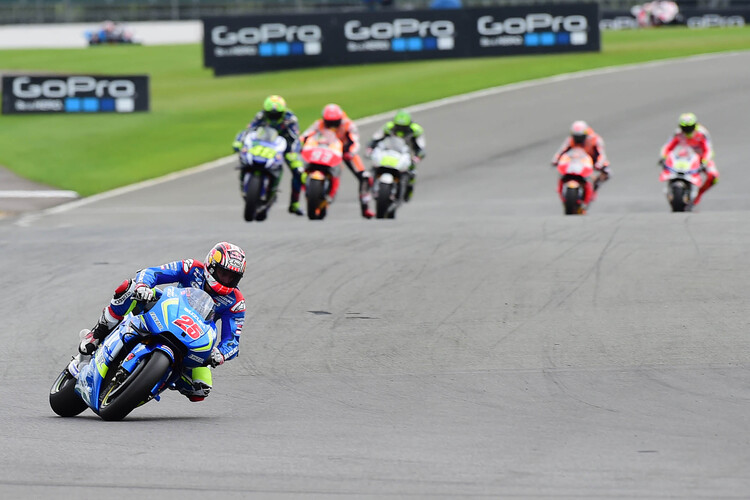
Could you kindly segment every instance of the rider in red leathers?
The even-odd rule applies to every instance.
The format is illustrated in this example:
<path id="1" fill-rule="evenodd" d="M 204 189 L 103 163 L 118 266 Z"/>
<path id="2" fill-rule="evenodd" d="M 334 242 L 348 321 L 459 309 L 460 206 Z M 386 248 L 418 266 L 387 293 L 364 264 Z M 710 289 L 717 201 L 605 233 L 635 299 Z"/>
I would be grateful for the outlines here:
<path id="1" fill-rule="evenodd" d="M 685 113 L 679 116 L 679 127 L 675 132 L 671 139 L 662 147 L 660 164 L 665 160 L 668 154 L 676 147 L 681 144 L 690 146 L 700 156 L 702 169 L 706 176 L 704 181 L 700 188 L 697 196 L 692 205 L 698 205 L 703 194 L 711 187 L 718 182 L 719 176 L 718 170 L 713 160 L 714 152 L 709 132 L 705 127 L 697 123 L 696 115 L 692 113 Z"/>
<path id="2" fill-rule="evenodd" d="M 317 131 L 322 131 L 329 129 L 334 131 L 343 144 L 343 159 L 346 165 L 359 181 L 359 194 L 362 217 L 369 219 L 373 217 L 374 213 L 368 207 L 371 196 L 370 189 L 373 183 L 371 175 L 366 169 L 358 152 L 360 145 L 358 127 L 337 104 L 329 104 L 324 107 L 321 119 L 316 120 L 301 136 L 301 142 L 304 146 L 305 141 Z M 338 182 L 331 188 L 330 196 L 334 199 L 338 186 Z"/>
<path id="3" fill-rule="evenodd" d="M 610 166 L 605 151 L 605 147 L 603 139 L 584 121 L 579 120 L 572 123 L 570 135 L 563 143 L 554 156 L 552 162 L 552 167 L 557 167 L 560 157 L 565 153 L 574 147 L 582 147 L 591 157 L 594 163 L 594 169 L 599 173 L 593 182 L 593 190 L 590 183 L 586 182 L 585 191 L 584 205 L 588 206 L 594 197 L 594 193 L 598 188 L 600 184 L 608 179 L 610 175 Z M 562 177 L 558 183 L 558 194 L 562 193 Z"/>

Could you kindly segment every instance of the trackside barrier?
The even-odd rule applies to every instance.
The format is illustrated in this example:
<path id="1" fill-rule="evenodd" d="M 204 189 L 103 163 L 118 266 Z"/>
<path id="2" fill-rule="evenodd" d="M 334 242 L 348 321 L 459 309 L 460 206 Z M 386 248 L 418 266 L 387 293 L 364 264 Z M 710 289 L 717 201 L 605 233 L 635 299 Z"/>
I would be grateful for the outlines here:
<path id="1" fill-rule="evenodd" d="M 599 6 L 594 3 L 587 3 L 478 9 L 364 12 L 299 15 L 274 15 L 204 18 L 204 66 L 214 70 L 215 75 L 249 73 L 302 67 L 343 65 L 410 60 L 593 51 L 600 51 Z"/>
<path id="2" fill-rule="evenodd" d="M 115 76 L 91 75 L 26 75 L 21 74 L 9 76 L 2 75 L 2 114 L 59 113 L 92 114 L 97 113 L 128 113 L 149 111 L 149 75 L 128 76 L 120 75 Z"/>
<path id="3" fill-rule="evenodd" d="M 713 9 L 699 8 L 681 8 L 679 13 L 672 25 L 680 25 L 695 29 L 721 27 L 741 27 L 750 24 L 750 6 L 746 7 Z M 612 30 L 635 29 L 639 28 L 638 22 L 628 10 L 603 10 L 600 22 L 600 30 Z"/>

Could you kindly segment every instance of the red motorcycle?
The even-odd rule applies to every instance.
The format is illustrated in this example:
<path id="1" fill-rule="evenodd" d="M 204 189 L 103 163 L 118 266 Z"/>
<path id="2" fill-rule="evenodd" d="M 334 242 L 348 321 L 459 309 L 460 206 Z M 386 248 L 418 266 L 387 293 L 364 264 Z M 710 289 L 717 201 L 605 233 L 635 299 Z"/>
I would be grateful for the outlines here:
<path id="1" fill-rule="evenodd" d="M 306 140 L 301 153 L 306 164 L 305 171 L 305 187 L 307 202 L 307 210 L 308 218 L 312 220 L 320 220 L 326 217 L 328 207 L 335 197 L 340 181 L 341 163 L 343 159 L 343 143 L 332 130 L 325 130 L 317 132 Z"/>
<path id="2" fill-rule="evenodd" d="M 562 201 L 565 214 L 586 214 L 586 208 L 587 191 L 589 194 L 588 199 L 592 196 L 594 190 L 592 177 L 594 172 L 594 165 L 591 157 L 583 148 L 575 147 L 562 154 L 557 164 L 557 169 L 560 176 L 558 184 L 558 192 Z"/>
<path id="3" fill-rule="evenodd" d="M 661 163 L 663 168 L 659 180 L 667 183 L 665 190 L 666 195 L 673 212 L 679 212 L 690 211 L 702 183 L 700 157 L 689 145 L 682 145 L 673 149 Z"/>

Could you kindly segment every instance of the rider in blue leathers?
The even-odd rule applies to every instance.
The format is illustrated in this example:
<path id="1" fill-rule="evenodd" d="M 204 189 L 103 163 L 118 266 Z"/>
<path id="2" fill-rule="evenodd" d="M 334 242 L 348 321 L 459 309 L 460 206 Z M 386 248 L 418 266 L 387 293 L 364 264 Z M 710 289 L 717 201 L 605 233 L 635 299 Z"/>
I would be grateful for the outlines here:
<path id="1" fill-rule="evenodd" d="M 84 356 L 92 355 L 100 343 L 124 318 L 136 302 L 149 302 L 155 298 L 154 286 L 175 282 L 181 287 L 191 287 L 205 290 L 215 300 L 215 320 L 221 320 L 220 340 L 211 353 L 211 366 L 215 367 L 238 355 L 240 338 L 245 316 L 245 300 L 237 286 L 244 273 L 246 266 L 245 253 L 237 246 L 224 241 L 215 245 L 208 254 L 204 262 L 188 259 L 172 262 L 156 267 L 150 267 L 137 272 L 135 278 L 124 281 L 115 291 L 113 298 L 92 330 L 82 330 L 79 351 Z M 192 401 L 202 401 L 209 393 L 212 387 L 211 371 L 206 366 L 183 372 L 176 388 Z"/>
<path id="2" fill-rule="evenodd" d="M 304 215 L 299 201 L 302 184 L 301 175 L 304 170 L 304 166 L 299 154 L 301 149 L 299 138 L 300 134 L 298 119 L 294 113 L 287 108 L 285 100 L 281 96 L 271 95 L 264 102 L 262 110 L 258 112 L 248 126 L 236 136 L 233 146 L 234 152 L 239 152 L 243 145 L 245 137 L 248 133 L 259 126 L 269 126 L 277 130 L 280 136 L 287 140 L 287 148 L 285 152 L 285 160 L 292 174 L 290 205 L 289 212 L 298 215 Z M 274 185 L 274 196 L 276 187 Z"/>

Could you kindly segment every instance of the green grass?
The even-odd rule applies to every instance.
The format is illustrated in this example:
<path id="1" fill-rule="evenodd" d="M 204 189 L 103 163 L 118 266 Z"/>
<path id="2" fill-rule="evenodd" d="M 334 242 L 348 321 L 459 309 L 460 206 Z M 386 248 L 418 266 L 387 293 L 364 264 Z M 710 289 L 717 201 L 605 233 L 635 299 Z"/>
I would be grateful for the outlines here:
<path id="1" fill-rule="evenodd" d="M 299 117 L 303 128 L 319 115 L 322 106 L 331 101 L 338 102 L 355 118 L 474 90 L 573 71 L 704 53 L 750 49 L 750 28 L 691 30 L 675 27 L 670 29 L 603 32 L 603 52 L 570 55 L 487 58 L 337 67 L 216 78 L 202 65 L 202 50 L 199 45 L 147 47 L 132 46 L 50 50 L 0 50 L 0 71 L 21 70 L 73 73 L 151 74 L 151 112 L 128 115 L 54 115 L 0 116 L 0 163 L 26 178 L 88 195 L 203 163 L 230 154 L 233 136 L 248 123 L 268 93 L 282 94 Z"/>

